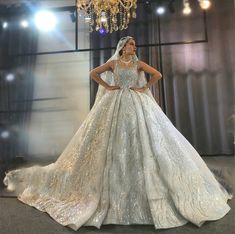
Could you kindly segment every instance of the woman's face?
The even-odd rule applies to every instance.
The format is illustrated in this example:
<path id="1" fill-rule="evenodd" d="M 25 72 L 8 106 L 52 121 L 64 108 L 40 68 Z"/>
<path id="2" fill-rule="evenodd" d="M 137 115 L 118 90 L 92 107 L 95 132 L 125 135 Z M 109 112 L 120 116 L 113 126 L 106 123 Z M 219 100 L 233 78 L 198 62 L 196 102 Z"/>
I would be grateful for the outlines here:
<path id="1" fill-rule="evenodd" d="M 123 53 L 126 55 L 134 55 L 136 52 L 136 48 L 135 41 L 134 39 L 130 39 L 126 44 L 123 49 Z"/>

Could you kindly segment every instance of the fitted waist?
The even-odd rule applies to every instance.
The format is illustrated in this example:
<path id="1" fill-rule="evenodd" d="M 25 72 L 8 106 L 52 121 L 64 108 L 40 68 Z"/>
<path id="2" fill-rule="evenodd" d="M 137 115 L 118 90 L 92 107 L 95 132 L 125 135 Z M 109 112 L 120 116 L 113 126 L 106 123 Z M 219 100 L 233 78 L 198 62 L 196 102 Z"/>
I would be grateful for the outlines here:
<path id="1" fill-rule="evenodd" d="M 119 84 L 121 83 L 117 84 L 119 83 L 115 84 L 115 85 L 120 87 L 122 89 L 128 89 L 132 87 L 138 87 L 138 85 L 136 84 Z"/>

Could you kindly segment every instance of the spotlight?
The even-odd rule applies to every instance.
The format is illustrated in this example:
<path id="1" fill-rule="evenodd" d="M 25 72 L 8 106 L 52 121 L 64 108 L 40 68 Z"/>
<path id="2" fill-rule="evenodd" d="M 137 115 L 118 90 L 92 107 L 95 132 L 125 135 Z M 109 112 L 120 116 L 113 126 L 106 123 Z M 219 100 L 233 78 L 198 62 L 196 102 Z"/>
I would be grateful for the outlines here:
<path id="1" fill-rule="evenodd" d="M 21 27 L 26 28 L 30 25 L 29 24 L 27 20 L 22 20 L 20 23 Z"/>
<path id="2" fill-rule="evenodd" d="M 6 81 L 10 82 L 14 80 L 15 78 L 14 74 L 10 73 L 8 74 L 7 74 L 5 78 L 6 80 Z"/>
<path id="3" fill-rule="evenodd" d="M 208 9 L 211 5 L 211 4 L 210 0 L 198 0 L 199 2 L 200 7 L 204 10 Z"/>
<path id="4" fill-rule="evenodd" d="M 50 31 L 54 29 L 57 23 L 57 20 L 55 16 L 52 12 L 48 11 L 39 11 L 35 16 L 35 23 L 37 28 L 42 31 Z"/>
<path id="5" fill-rule="evenodd" d="M 7 22 L 3 22 L 2 25 L 2 26 L 4 29 L 8 28 L 8 23 Z"/>
<path id="6" fill-rule="evenodd" d="M 191 9 L 190 4 L 188 0 L 184 0 L 183 3 L 184 7 L 183 10 L 183 14 L 187 15 L 191 13 Z"/>
<path id="7" fill-rule="evenodd" d="M 163 6 L 159 6 L 156 11 L 157 11 L 157 14 L 161 15 L 165 13 L 165 8 Z"/>
<path id="8" fill-rule="evenodd" d="M 9 138 L 10 134 L 9 131 L 5 130 L 1 132 L 1 138 L 5 139 Z"/>

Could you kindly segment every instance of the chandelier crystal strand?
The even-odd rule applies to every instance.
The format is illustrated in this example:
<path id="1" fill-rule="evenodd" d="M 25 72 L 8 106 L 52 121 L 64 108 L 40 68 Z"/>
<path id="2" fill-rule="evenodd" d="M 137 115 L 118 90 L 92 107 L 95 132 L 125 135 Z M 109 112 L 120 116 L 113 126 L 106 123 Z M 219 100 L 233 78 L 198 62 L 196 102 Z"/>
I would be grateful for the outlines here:
<path id="1" fill-rule="evenodd" d="M 119 4 L 119 18 L 120 26 L 120 30 L 123 30 L 124 29 L 123 24 L 123 9 Z"/>
<path id="2" fill-rule="evenodd" d="M 136 18 L 136 14 L 137 4 L 135 3 L 133 4 L 132 13 L 132 18 Z"/>
<path id="3" fill-rule="evenodd" d="M 90 14 L 90 18 L 89 27 L 89 32 L 93 32 L 94 18 L 93 14 Z M 91 7 L 92 9 L 92 6 Z"/>
<path id="4" fill-rule="evenodd" d="M 89 26 L 91 32 L 93 27 L 97 31 L 103 29 L 110 33 L 114 31 L 120 30 L 127 29 L 129 23 L 132 18 L 136 18 L 137 0 L 77 0 L 77 9 L 85 11 L 85 16 L 90 18 Z"/>

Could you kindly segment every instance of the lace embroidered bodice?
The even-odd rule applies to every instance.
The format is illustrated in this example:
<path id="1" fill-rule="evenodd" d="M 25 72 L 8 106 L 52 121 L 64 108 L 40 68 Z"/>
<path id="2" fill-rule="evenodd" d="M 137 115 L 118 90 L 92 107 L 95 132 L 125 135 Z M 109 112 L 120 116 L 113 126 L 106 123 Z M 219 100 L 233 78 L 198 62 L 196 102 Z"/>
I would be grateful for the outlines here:
<path id="1" fill-rule="evenodd" d="M 122 66 L 117 59 L 115 62 L 114 60 L 114 69 L 113 74 L 114 72 L 114 77 L 115 85 L 121 86 L 119 87 L 122 88 L 128 88 L 137 86 L 138 78 L 138 65 L 137 61 L 133 62 L 131 62 L 130 66 Z"/>

